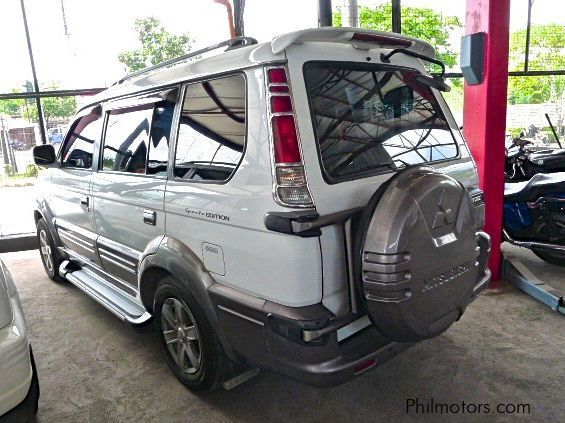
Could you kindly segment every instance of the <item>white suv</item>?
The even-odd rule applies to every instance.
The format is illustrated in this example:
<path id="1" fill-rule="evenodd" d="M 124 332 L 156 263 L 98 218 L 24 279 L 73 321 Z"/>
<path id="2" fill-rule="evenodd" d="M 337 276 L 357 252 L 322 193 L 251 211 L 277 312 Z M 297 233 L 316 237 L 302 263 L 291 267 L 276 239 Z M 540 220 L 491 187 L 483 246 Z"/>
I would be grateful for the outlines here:
<path id="1" fill-rule="evenodd" d="M 26 422 L 31 421 L 37 412 L 39 393 L 39 384 L 27 331 L 25 319 L 18 294 L 12 278 L 4 264 L 0 259 L 0 421 L 11 422 Z"/>
<path id="2" fill-rule="evenodd" d="M 42 189 L 34 213 L 46 271 L 53 280 L 67 279 L 127 323 L 141 326 L 154 319 L 167 362 L 180 381 L 193 389 L 211 389 L 226 380 L 229 387 L 246 378 L 256 368 L 270 369 L 310 384 L 325 386 L 339 384 L 396 355 L 413 342 L 440 334 L 459 318 L 467 306 L 488 283 L 488 237 L 481 231 L 484 207 L 473 160 L 440 91 L 450 89 L 439 76 L 431 77 L 424 66 L 431 62 L 443 68 L 430 44 L 402 35 L 350 28 L 322 28 L 289 33 L 262 45 L 249 38 L 237 38 L 125 77 L 96 97 L 78 113 L 57 156 L 49 144 L 34 149 L 36 163 L 50 168 L 42 174 Z M 226 46 L 222 54 L 210 54 Z"/>

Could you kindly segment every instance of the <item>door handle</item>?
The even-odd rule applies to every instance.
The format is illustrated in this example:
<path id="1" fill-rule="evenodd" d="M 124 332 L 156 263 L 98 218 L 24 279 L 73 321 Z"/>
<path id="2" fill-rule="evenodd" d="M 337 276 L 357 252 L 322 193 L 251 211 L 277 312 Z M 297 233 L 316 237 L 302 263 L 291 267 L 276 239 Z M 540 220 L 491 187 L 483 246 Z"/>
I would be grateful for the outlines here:
<path id="1" fill-rule="evenodd" d="M 85 196 L 80 198 L 80 204 L 88 209 L 89 207 L 89 196 Z"/>
<path id="2" fill-rule="evenodd" d="M 153 210 L 149 210 L 147 209 L 143 211 L 143 219 L 144 223 L 155 226 L 156 224 L 156 212 Z"/>

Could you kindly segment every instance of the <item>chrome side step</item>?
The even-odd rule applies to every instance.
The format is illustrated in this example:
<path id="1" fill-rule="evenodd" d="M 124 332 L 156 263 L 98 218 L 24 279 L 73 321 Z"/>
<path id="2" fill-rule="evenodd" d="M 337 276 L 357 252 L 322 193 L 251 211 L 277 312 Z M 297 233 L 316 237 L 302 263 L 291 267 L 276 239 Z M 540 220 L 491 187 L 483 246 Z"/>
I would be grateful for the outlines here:
<path id="1" fill-rule="evenodd" d="M 148 322 L 152 315 L 146 311 L 145 308 L 133 301 L 92 272 L 86 268 L 82 268 L 74 261 L 65 260 L 60 267 L 60 275 L 70 282 L 123 321 L 132 325 L 142 325 Z"/>

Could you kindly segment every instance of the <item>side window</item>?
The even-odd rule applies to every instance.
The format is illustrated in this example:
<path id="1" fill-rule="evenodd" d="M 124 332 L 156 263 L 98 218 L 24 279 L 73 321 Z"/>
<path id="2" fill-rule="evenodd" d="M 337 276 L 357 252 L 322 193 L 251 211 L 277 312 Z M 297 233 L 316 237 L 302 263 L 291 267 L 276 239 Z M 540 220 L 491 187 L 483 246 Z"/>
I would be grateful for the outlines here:
<path id="1" fill-rule="evenodd" d="M 95 141 L 100 136 L 102 120 L 100 113 L 92 113 L 81 117 L 72 125 L 66 142 L 61 153 L 61 166 L 69 168 L 90 169 L 92 165 L 94 146 Z"/>
<path id="2" fill-rule="evenodd" d="M 115 171 L 142 174 L 146 174 L 146 166 L 148 151 L 148 145 L 150 128 L 153 112 L 153 105 L 133 108 L 112 110 L 108 114 L 104 144 L 102 155 L 101 169 L 105 171 Z"/>
<path id="3" fill-rule="evenodd" d="M 186 91 L 181 115 L 175 156 L 174 173 L 176 177 L 188 180 L 223 181 L 229 179 L 241 160 L 245 146 L 246 125 L 245 80 L 241 74 L 188 85 Z"/>
<path id="4" fill-rule="evenodd" d="M 169 143 L 175 106 L 175 102 L 166 100 L 155 104 L 153 112 L 153 119 L 151 127 L 149 149 L 147 167 L 147 174 L 156 175 L 161 175 L 166 176 L 169 151 Z"/>

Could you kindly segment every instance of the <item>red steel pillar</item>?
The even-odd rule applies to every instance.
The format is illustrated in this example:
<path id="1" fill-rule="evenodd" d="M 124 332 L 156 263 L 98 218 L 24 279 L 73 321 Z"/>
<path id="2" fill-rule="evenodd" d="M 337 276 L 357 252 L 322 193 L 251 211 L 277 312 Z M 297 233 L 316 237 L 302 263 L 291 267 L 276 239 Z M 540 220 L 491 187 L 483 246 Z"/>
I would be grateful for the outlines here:
<path id="1" fill-rule="evenodd" d="M 499 280 L 500 276 L 502 257 L 500 246 L 502 239 L 503 197 L 504 187 L 506 106 L 507 102 L 509 25 L 510 9 L 510 0 L 466 0 L 466 34 L 486 32 L 484 71 L 484 78 L 482 84 L 471 86 L 465 84 L 464 93 L 464 133 L 478 167 L 481 188 L 484 192 L 486 207 L 485 231 L 490 235 L 492 244 L 490 263 L 493 281 Z"/>

